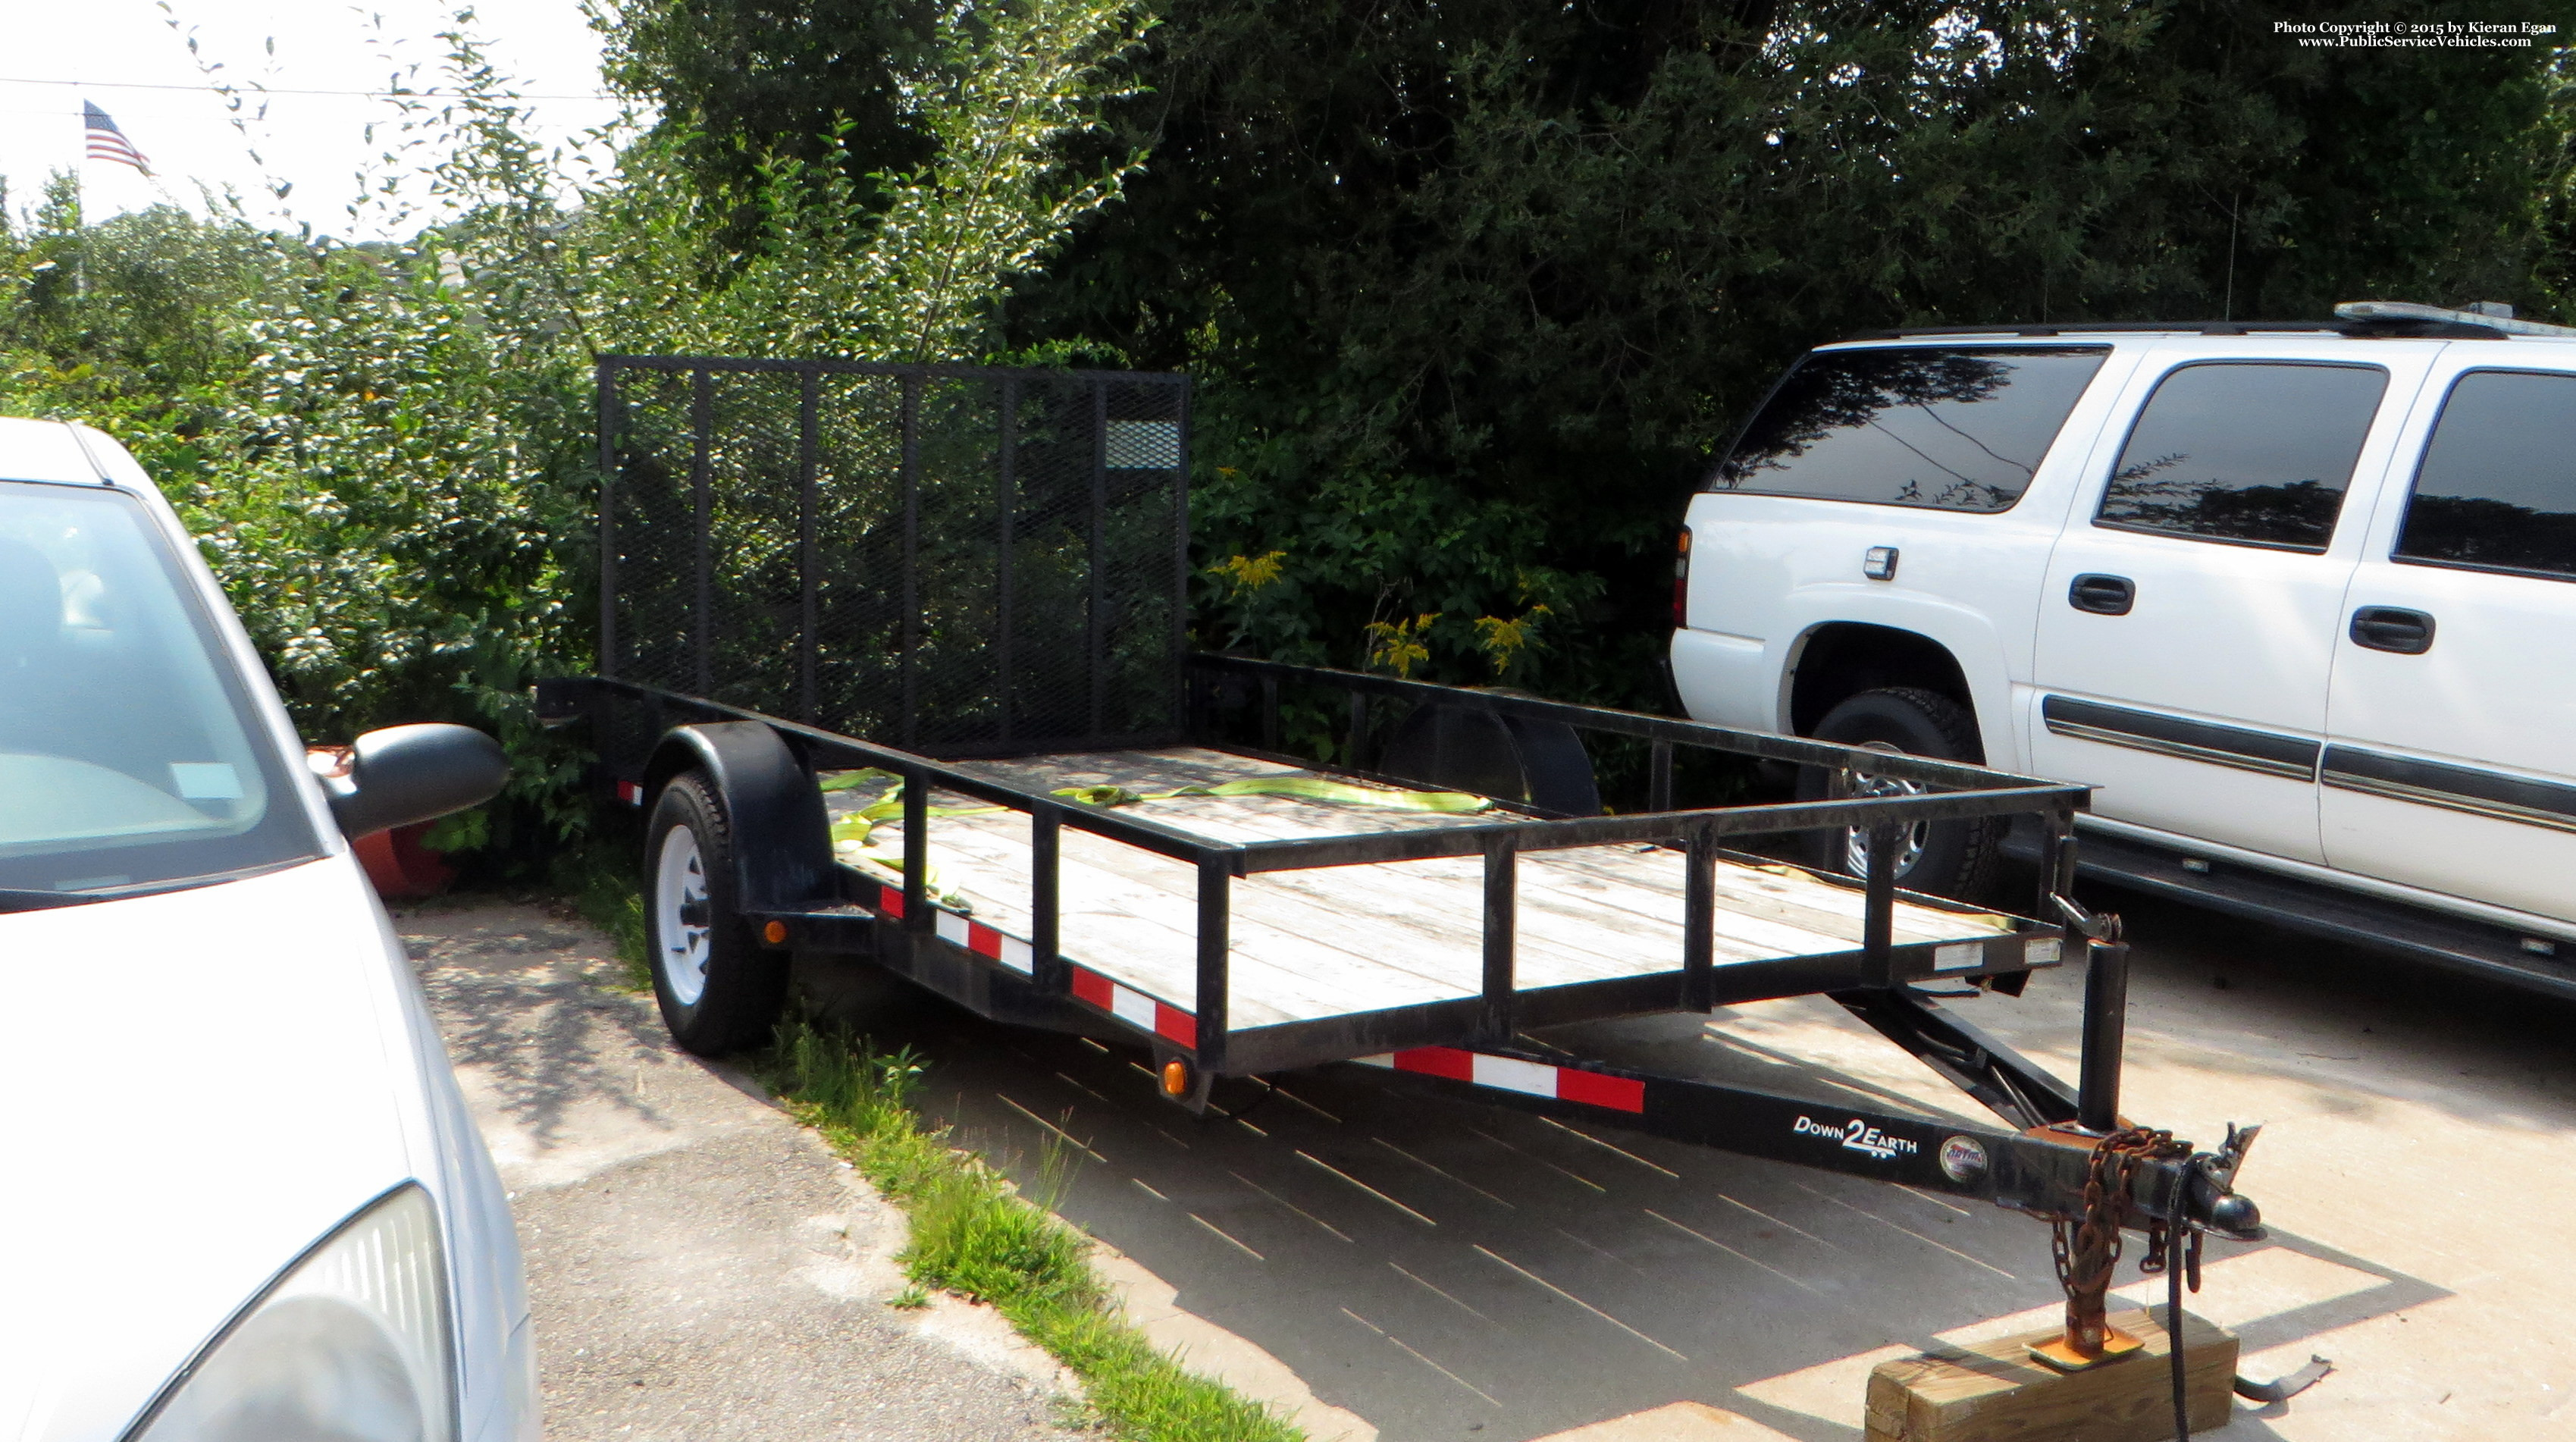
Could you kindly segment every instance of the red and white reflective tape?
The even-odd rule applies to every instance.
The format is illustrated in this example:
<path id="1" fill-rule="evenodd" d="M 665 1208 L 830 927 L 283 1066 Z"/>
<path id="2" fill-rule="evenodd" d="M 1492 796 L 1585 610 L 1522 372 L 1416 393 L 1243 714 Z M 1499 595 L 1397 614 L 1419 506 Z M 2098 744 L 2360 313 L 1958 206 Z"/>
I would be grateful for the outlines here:
<path id="1" fill-rule="evenodd" d="M 1190 1049 L 1196 1047 L 1196 1020 L 1193 1012 L 1161 1001 L 1081 966 L 1068 964 L 1074 997 L 1128 1024 Z M 1025 975 L 1033 975 L 1034 952 L 1030 944 L 945 907 L 933 907 L 933 930 L 938 937 Z M 902 886 L 880 882 L 876 910 L 886 917 L 900 919 L 906 914 Z"/>
<path id="2" fill-rule="evenodd" d="M 1026 975 L 1033 974 L 1033 953 L 1028 943 L 1002 933 L 989 926 L 945 909 L 936 909 L 934 927 L 937 936 Z M 899 916 L 900 891 L 895 896 Z"/>
<path id="3" fill-rule="evenodd" d="M 628 781 L 619 781 L 616 786 L 617 799 L 623 804 L 639 807 L 643 804 L 643 790 L 639 783 Z"/>
<path id="4" fill-rule="evenodd" d="M 1079 999 L 1141 1029 L 1148 1030 L 1180 1046 L 1196 1048 L 1195 1015 L 1120 984 L 1094 971 L 1075 965 L 1070 967 L 1073 993 Z"/>
<path id="5" fill-rule="evenodd" d="M 1633 1113 L 1644 1111 L 1644 1083 L 1638 1080 L 1444 1047 L 1421 1047 L 1353 1059 L 1360 1064 L 1441 1077 L 1481 1086 Z"/>

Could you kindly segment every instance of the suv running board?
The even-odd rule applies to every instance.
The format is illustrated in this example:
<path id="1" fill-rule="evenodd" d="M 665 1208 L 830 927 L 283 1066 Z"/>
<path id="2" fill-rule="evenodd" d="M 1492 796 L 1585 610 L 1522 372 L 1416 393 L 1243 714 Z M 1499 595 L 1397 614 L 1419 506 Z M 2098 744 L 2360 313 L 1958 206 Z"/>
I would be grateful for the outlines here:
<path id="1" fill-rule="evenodd" d="M 2215 859 L 2190 858 L 2206 869 L 2185 869 L 2187 854 L 2087 830 L 2081 834 L 2079 874 L 2144 892 L 2563 997 L 2576 999 L 2576 942 L 2556 942 L 2564 961 L 2527 950 L 2527 933 Z M 2036 865 L 2039 848 L 2028 828 L 2015 827 L 2004 850 L 2014 861 Z"/>

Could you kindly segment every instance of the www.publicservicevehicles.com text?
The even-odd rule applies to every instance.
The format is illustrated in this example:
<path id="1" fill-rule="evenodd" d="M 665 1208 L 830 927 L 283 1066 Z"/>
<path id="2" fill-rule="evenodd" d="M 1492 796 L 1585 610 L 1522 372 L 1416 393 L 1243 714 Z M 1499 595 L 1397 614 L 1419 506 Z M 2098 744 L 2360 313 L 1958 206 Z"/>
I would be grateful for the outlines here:
<path id="1" fill-rule="evenodd" d="M 2395 21 L 2317 22 L 2276 21 L 2275 33 L 2295 37 L 2300 46 L 2319 48 L 2529 48 L 2539 37 L 2557 34 L 2557 25 L 2537 22 L 2504 23 L 2469 21 L 2400 22 Z"/>

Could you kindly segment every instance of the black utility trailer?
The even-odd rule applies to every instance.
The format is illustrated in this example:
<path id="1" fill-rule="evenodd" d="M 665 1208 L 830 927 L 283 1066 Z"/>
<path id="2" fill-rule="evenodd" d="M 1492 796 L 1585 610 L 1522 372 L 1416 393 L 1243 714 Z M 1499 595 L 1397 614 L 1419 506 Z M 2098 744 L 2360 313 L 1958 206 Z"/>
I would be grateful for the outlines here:
<path id="1" fill-rule="evenodd" d="M 601 363 L 601 674 L 541 686 L 541 715 L 591 725 L 604 791 L 646 814 L 646 905 L 660 1002 L 682 1044 L 712 1053 L 764 1040 L 784 1003 L 790 962 L 879 966 L 992 1020 L 1076 1033 L 1146 1051 L 1172 1103 L 1205 1114 L 1221 1081 L 1328 1063 L 1358 1063 L 1513 1106 L 2013 1207 L 2061 1224 L 2072 1333 L 2097 1322 L 2122 1226 L 2165 1241 L 2260 1234 L 2254 1207 L 2231 1188 L 2250 1130 L 2211 1154 L 2135 1129 L 2117 1113 L 2126 956 L 2115 926 L 2069 900 L 2082 788 L 1966 766 L 1507 694 L 1186 649 L 1188 386 L 1178 375 L 618 356 Z M 1573 1055 L 1531 1034 L 1551 1025 L 1823 994 L 1989 1107 L 2004 1124 L 1979 1128 L 1638 1071 Z M 1930 824 L 2031 815 L 2049 840 L 2029 917 L 1898 891 L 1888 864 Z M 2073 1089 L 1942 1008 L 1927 987 L 2018 993 L 2034 967 L 2089 966 L 2080 1084 Z M 1685 747 L 1824 769 L 1839 800 L 1673 809 L 1675 758 Z M 1824 829 L 1858 837 L 1859 880 L 1741 850 L 1756 839 Z M 1601 815 L 1585 745 L 1632 747 L 1648 780 L 1646 810 Z"/>

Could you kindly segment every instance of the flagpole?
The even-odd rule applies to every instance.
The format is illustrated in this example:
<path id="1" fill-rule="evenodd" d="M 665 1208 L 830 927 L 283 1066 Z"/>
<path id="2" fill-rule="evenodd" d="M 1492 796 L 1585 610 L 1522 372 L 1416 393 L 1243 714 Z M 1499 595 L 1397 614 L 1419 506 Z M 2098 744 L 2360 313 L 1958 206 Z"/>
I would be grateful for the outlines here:
<path id="1" fill-rule="evenodd" d="M 89 224 L 86 211 L 85 176 L 86 150 L 86 133 L 81 156 L 76 158 L 74 174 L 75 262 L 75 302 L 86 302 L 86 259 L 89 241 Z"/>

